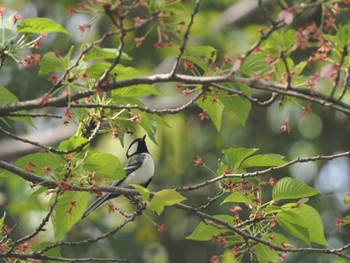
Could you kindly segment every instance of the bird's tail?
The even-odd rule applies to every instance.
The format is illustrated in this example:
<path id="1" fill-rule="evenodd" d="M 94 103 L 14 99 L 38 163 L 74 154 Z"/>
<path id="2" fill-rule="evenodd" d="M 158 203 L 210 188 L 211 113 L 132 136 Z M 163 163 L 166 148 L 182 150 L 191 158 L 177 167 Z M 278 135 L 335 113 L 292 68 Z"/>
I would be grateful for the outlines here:
<path id="1" fill-rule="evenodd" d="M 110 194 L 106 194 L 106 195 L 100 197 L 89 206 L 84 213 L 82 217 L 82 219 L 83 219 L 88 216 L 100 207 L 107 201 L 112 198 L 115 198 L 115 196 L 111 196 Z"/>

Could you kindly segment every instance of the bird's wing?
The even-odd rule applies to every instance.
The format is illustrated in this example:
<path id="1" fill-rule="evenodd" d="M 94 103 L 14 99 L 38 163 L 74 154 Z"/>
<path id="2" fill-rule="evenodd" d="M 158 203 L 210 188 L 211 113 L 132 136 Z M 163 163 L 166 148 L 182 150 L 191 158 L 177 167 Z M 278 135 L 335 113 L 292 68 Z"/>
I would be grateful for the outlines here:
<path id="1" fill-rule="evenodd" d="M 143 162 L 145 158 L 145 155 L 141 154 L 138 155 L 130 157 L 128 162 L 124 169 L 126 173 L 126 177 L 127 176 L 142 166 Z"/>

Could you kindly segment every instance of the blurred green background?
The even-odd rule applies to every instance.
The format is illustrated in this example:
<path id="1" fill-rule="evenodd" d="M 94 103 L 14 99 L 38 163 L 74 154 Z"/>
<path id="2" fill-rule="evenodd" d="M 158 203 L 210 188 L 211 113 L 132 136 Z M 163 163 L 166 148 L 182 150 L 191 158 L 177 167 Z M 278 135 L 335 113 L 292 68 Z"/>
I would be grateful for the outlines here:
<path id="1" fill-rule="evenodd" d="M 213 176 L 202 167 L 195 167 L 193 161 L 198 154 L 209 167 L 215 170 L 222 150 L 232 147 L 249 147 L 260 148 L 260 153 L 276 153 L 286 156 L 287 161 L 300 156 L 327 155 L 349 150 L 349 140 L 350 124 L 347 116 L 313 104 L 311 115 L 304 118 L 301 110 L 291 104 L 281 108 L 277 103 L 267 108 L 253 105 L 245 127 L 241 126 L 237 117 L 229 112 L 224 112 L 222 123 L 222 130 L 219 134 L 214 125 L 208 120 L 201 122 L 198 115 L 201 111 L 198 107 L 193 107 L 183 113 L 165 116 L 171 128 L 159 127 L 157 135 L 158 146 L 148 141 L 149 149 L 155 160 L 156 166 L 156 173 L 150 189 L 155 191 L 161 189 L 193 184 L 209 179 Z M 208 242 L 197 242 L 186 240 L 186 236 L 193 231 L 199 220 L 192 215 L 174 208 L 168 208 L 160 217 L 150 213 L 141 217 L 114 236 L 90 245 L 62 249 L 62 255 L 69 257 L 109 257 L 128 258 L 132 262 L 160 263 L 171 262 L 209 262 L 211 256 L 222 253 L 222 248 Z M 227 53 L 234 58 L 239 54 L 247 50 L 259 37 L 258 29 L 267 23 L 263 12 L 257 8 L 257 1 L 204 0 L 190 36 L 189 45 L 210 45 L 219 50 L 218 57 L 222 60 Z M 349 214 L 349 207 L 342 204 L 343 195 L 350 189 L 349 158 L 341 158 L 333 161 L 298 164 L 284 170 L 265 176 L 266 181 L 271 175 L 277 179 L 286 176 L 293 176 L 315 187 L 323 193 L 308 201 L 322 215 L 329 247 L 333 248 L 343 246 L 347 241 L 350 234 L 349 226 L 339 229 L 335 229 L 335 219 Z M 73 35 L 54 35 L 47 37 L 39 51 L 42 55 L 47 51 L 60 50 L 64 54 L 72 44 L 76 46 L 93 40 L 111 27 L 106 19 L 101 19 L 87 34 L 81 35 L 77 29 L 78 25 L 89 21 L 89 16 L 80 14 L 71 17 L 67 15 L 66 8 L 76 1 L 15 0 L 17 1 L 0 1 L 0 5 L 5 6 L 9 14 L 15 10 L 24 17 L 49 17 L 63 24 Z M 46 203 L 43 197 L 32 196 L 28 184 L 18 177 L 0 178 L 0 209 L 7 212 L 7 225 L 12 225 L 19 221 L 19 227 L 15 234 L 20 236 L 35 228 L 45 214 Z M 0 71 L 0 84 L 8 88 L 22 100 L 31 99 L 41 95 L 52 87 L 47 76 L 36 77 L 38 68 L 28 68 L 19 70 L 17 65 L 12 62 L 5 65 Z M 177 45 L 157 51 L 153 46 L 157 38 L 156 34 L 151 34 L 140 48 L 135 48 L 133 42 L 134 35 L 127 38 L 126 53 L 134 59 L 129 64 L 148 74 L 168 71 L 177 50 Z M 76 224 L 66 239 L 71 240 L 94 237 L 118 225 L 122 220 L 116 213 L 108 214 L 106 205 L 89 218 Z M 169 107 L 183 103 L 185 98 L 176 92 L 176 87 L 168 84 L 159 88 L 168 96 L 157 98 L 146 98 L 145 103 L 151 107 Z M 13 132 L 20 134 L 33 134 L 47 131 L 53 143 L 57 140 L 57 133 L 49 131 L 62 123 L 56 120 L 35 120 L 37 129 L 16 123 Z M 99 151 L 114 153 L 125 162 L 125 150 L 111 134 L 106 134 L 99 137 L 92 145 Z M 310 254 L 289 254 L 286 262 L 342 262 L 330 256 Z M 219 186 L 211 186 L 197 191 L 183 194 L 190 197 L 190 204 L 195 206 L 205 203 L 208 196 L 215 195 Z M 314 10 L 295 20 L 295 27 L 320 19 L 320 10 Z M 14 160 L 32 149 L 6 154 L 5 148 L 0 148 L 0 158 Z M 290 136 L 282 132 L 280 127 L 287 115 L 293 128 Z M 176 17 L 178 21 L 188 21 L 193 1 L 187 1 L 182 17 Z M 227 212 L 228 206 L 223 205 L 209 208 L 208 213 L 215 214 Z M 147 216 L 159 224 L 165 224 L 167 229 L 165 233 L 159 233 Z M 266 0 L 267 10 L 276 15 L 280 10 L 278 6 Z M 118 198 L 117 203 L 129 211 L 133 209 L 125 198 Z M 52 228 L 48 226 L 46 232 L 39 237 L 47 240 L 53 240 Z M 107 47 L 116 47 L 112 39 L 103 44 Z M 67 136 L 77 128 L 73 126 L 67 127 Z M 265 98 L 267 94 L 253 93 L 256 97 Z M 7 139 L 0 134 L 0 145 Z M 306 246 L 294 239 L 296 246 Z M 32 205 L 28 205 L 29 198 L 35 199 Z M 62 113 L 62 110 L 52 109 L 52 112 Z M 75 53 L 79 53 L 79 48 L 75 48 Z M 144 134 L 140 129 L 137 134 Z M 270 197 L 267 191 L 266 200 Z"/>

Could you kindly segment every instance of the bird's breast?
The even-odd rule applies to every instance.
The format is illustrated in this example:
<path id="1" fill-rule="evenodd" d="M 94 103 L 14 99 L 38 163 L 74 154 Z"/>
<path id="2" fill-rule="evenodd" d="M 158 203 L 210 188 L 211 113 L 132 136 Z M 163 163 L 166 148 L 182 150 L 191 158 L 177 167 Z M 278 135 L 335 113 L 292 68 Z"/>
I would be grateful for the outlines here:
<path id="1" fill-rule="evenodd" d="M 137 169 L 128 175 L 123 182 L 121 186 L 123 187 L 127 186 L 131 184 L 135 184 L 142 185 L 146 183 L 153 177 L 154 171 L 154 163 L 152 157 L 147 153 L 143 153 L 144 157 L 143 165 L 142 165 Z"/>

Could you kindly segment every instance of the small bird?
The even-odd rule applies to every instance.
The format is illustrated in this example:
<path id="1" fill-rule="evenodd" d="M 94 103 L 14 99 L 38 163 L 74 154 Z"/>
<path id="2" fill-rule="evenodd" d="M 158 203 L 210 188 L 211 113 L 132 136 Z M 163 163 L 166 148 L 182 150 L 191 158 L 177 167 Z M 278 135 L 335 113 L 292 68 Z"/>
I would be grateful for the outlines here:
<path id="1" fill-rule="evenodd" d="M 153 177 L 154 171 L 154 162 L 147 148 L 145 140 L 146 136 L 145 134 L 142 138 L 138 138 L 132 141 L 126 153 L 128 161 L 124 169 L 127 175 L 122 179 L 114 182 L 111 186 L 126 187 L 132 184 L 137 184 L 146 187 L 149 185 Z M 83 215 L 82 219 L 88 216 L 102 205 L 107 201 L 120 195 L 115 193 L 109 193 L 105 195 L 100 197 L 89 206 Z"/>

